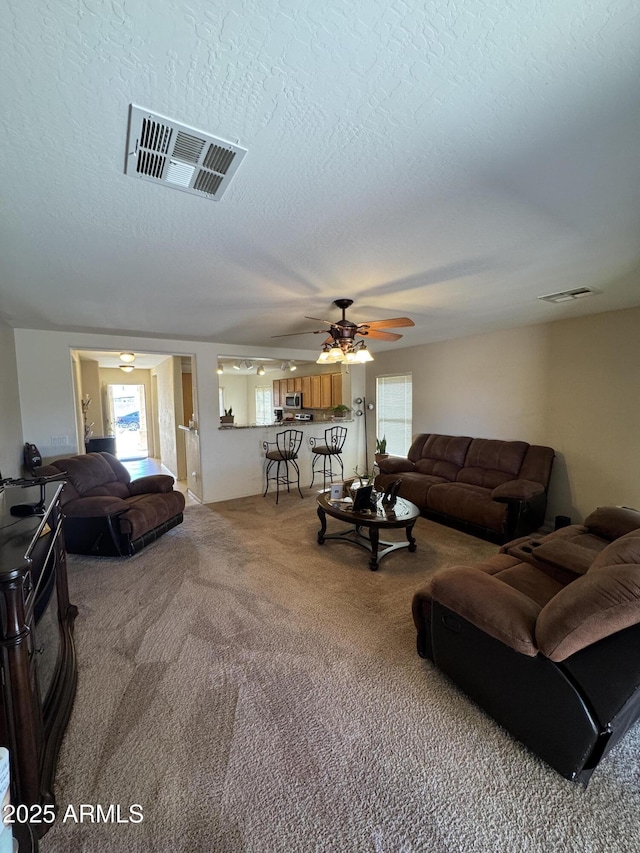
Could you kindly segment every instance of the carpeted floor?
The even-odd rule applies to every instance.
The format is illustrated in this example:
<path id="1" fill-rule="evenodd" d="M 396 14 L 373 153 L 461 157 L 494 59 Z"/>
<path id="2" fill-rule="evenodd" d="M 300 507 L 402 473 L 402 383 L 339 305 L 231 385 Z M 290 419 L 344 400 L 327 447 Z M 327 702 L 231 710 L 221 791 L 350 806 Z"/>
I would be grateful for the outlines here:
<path id="1" fill-rule="evenodd" d="M 563 779 L 506 734 L 428 663 L 416 657 L 411 596 L 431 573 L 451 564 L 475 562 L 498 547 L 421 519 L 416 525 L 417 553 L 399 552 L 384 560 L 378 573 L 368 571 L 365 551 L 336 541 L 317 546 L 315 501 L 309 491 L 305 500 L 286 494 L 277 508 L 271 496 L 187 508 L 183 524 L 129 560 L 69 557 L 71 599 L 80 608 L 75 630 L 80 675 L 76 702 L 61 753 L 56 784 L 59 819 L 41 843 L 43 853 L 147 853 L 241 853 L 335 851 L 375 853 L 545 851 L 604 853 L 640 850 L 640 731 L 637 726 L 598 769 L 586 790 Z M 78 823 L 74 817 L 81 804 L 120 805 L 123 821 L 132 803 L 142 805 L 142 823 Z"/>

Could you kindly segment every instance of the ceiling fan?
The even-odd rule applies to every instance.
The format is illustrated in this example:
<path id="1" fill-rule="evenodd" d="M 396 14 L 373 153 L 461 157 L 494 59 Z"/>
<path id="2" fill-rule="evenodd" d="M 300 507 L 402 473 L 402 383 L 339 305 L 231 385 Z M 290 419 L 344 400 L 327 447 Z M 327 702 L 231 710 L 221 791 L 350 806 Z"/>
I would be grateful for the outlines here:
<path id="1" fill-rule="evenodd" d="M 353 303 L 353 299 L 336 299 L 333 304 L 342 310 L 342 319 L 335 322 L 318 318 L 305 316 L 305 319 L 317 320 L 330 328 L 310 330 L 273 336 L 271 337 L 284 337 L 310 333 L 317 334 L 325 333 L 330 336 L 323 342 L 323 352 L 318 360 L 318 364 L 324 361 L 368 361 L 372 359 L 363 341 L 355 341 L 356 336 L 376 338 L 381 340 L 392 341 L 400 339 L 403 335 L 384 330 L 390 328 L 415 326 L 414 322 L 406 317 L 400 317 L 384 320 L 369 321 L 364 323 L 355 323 L 346 319 L 346 311 Z"/>

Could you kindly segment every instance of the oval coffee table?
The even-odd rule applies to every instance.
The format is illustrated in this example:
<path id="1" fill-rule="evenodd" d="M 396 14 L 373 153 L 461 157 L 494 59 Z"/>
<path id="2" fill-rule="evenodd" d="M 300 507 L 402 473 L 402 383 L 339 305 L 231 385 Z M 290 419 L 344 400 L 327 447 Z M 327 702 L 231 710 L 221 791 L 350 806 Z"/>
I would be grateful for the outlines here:
<path id="1" fill-rule="evenodd" d="M 350 542 L 366 549 L 371 553 L 369 567 L 371 571 L 377 571 L 380 560 L 396 550 L 407 548 L 411 553 L 417 549 L 416 541 L 412 534 L 415 522 L 420 514 L 418 507 L 405 499 L 397 498 L 393 508 L 386 508 L 382 502 L 382 498 L 378 499 L 375 511 L 370 510 L 355 512 L 347 506 L 331 501 L 329 491 L 319 495 L 317 499 L 317 512 L 321 525 L 317 535 L 318 543 L 322 545 L 327 540 L 340 540 Z M 389 542 L 380 540 L 380 531 L 405 528 L 407 541 Z M 336 533 L 326 534 L 326 515 L 333 518 L 348 522 L 350 527 Z M 363 528 L 368 531 L 368 535 L 363 532 Z"/>

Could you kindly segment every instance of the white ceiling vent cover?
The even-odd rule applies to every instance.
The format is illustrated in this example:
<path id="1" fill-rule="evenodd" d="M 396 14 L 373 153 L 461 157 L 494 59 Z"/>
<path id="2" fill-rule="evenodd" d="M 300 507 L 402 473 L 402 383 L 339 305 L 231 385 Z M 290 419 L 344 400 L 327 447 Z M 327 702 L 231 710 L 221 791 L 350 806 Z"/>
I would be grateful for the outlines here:
<path id="1" fill-rule="evenodd" d="M 221 198 L 248 150 L 226 141 L 181 124 L 132 104 L 130 108 L 125 174 L 146 180 L 216 201 Z"/>
<path id="2" fill-rule="evenodd" d="M 564 291 L 537 297 L 540 300 L 552 303 L 559 303 L 571 301 L 599 293 L 600 292 L 592 288 L 583 287 L 570 290 Z"/>

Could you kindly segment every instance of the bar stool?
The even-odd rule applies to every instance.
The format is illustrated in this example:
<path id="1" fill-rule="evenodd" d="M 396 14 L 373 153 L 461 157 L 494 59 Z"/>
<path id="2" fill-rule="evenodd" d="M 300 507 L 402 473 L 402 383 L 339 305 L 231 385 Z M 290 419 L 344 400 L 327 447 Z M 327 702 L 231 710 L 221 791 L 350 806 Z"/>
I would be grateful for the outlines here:
<path id="1" fill-rule="evenodd" d="M 347 427 L 334 426 L 325 430 L 324 439 L 315 437 L 309 437 L 308 442 L 314 453 L 312 461 L 312 475 L 311 488 L 313 485 L 316 473 L 323 473 L 323 489 L 326 490 L 326 481 L 328 476 L 332 484 L 334 473 L 337 477 L 337 471 L 333 470 L 332 461 L 335 457 L 340 468 L 340 476 L 343 480 L 343 465 L 341 454 L 347 434 Z M 316 463 L 322 460 L 322 468 L 316 469 Z"/>
<path id="2" fill-rule="evenodd" d="M 294 429 L 288 429 L 276 434 L 276 442 L 263 441 L 263 448 L 265 452 L 265 474 L 266 486 L 263 498 L 267 494 L 270 481 L 276 481 L 276 504 L 278 504 L 280 485 L 287 485 L 287 491 L 290 491 L 290 484 L 296 484 L 301 498 L 303 498 L 300 488 L 300 473 L 297 460 L 303 436 L 303 431 Z M 274 465 L 276 466 L 275 475 L 270 476 Z M 295 478 L 291 477 L 295 471 Z"/>

